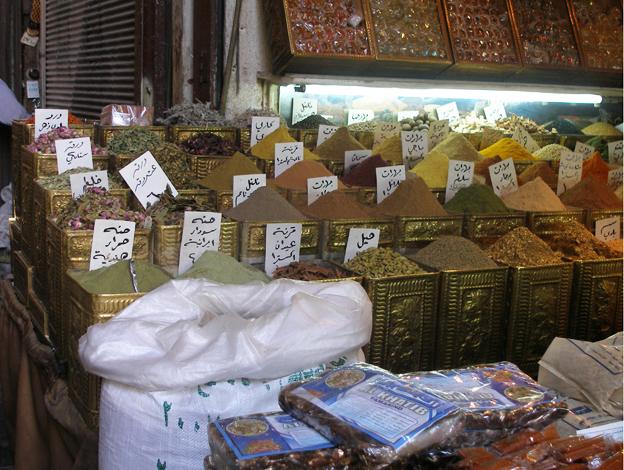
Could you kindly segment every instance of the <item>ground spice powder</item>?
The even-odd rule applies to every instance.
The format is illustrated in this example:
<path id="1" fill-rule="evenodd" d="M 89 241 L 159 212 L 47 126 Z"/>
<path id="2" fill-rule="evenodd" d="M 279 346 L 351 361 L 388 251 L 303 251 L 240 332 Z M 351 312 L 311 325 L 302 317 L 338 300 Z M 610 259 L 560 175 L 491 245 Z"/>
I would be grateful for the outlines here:
<path id="1" fill-rule="evenodd" d="M 223 214 L 230 219 L 239 221 L 258 222 L 297 222 L 306 219 L 304 215 L 279 194 L 273 190 L 267 187 L 262 187 L 253 192 L 249 198 L 237 206 L 230 209 Z"/>
<path id="2" fill-rule="evenodd" d="M 297 163 L 278 176 L 274 181 L 275 185 L 281 188 L 294 190 L 307 191 L 307 179 L 310 178 L 333 176 L 333 174 L 322 164 L 316 161 L 305 160 Z M 338 188 L 345 187 L 339 181 Z"/>
<path id="3" fill-rule="evenodd" d="M 306 207 L 302 207 L 301 210 L 310 217 L 323 220 L 358 219 L 367 219 L 372 217 L 371 210 L 358 202 L 353 196 L 339 191 L 333 191 L 319 198 L 312 204 Z"/>
<path id="4" fill-rule="evenodd" d="M 275 144 L 280 143 L 292 143 L 297 141 L 290 136 L 287 128 L 282 127 L 264 137 L 264 139 L 259 142 L 250 149 L 250 153 L 255 157 L 265 160 L 274 160 L 275 156 Z M 318 160 L 319 157 L 304 147 L 304 160 Z"/>
<path id="5" fill-rule="evenodd" d="M 441 152 L 433 150 L 421 161 L 410 170 L 410 172 L 415 174 L 421 178 L 429 188 L 436 189 L 445 188 L 447 183 L 448 175 L 449 158 Z"/>
<path id="6" fill-rule="evenodd" d="M 441 152 L 447 156 L 451 160 L 472 161 L 476 162 L 483 159 L 484 154 L 478 152 L 472 144 L 461 134 L 455 133 L 451 133 L 435 147 L 431 150 Z"/>
<path id="7" fill-rule="evenodd" d="M 209 174 L 198 182 L 201 186 L 218 191 L 231 191 L 233 188 L 233 177 L 237 175 L 256 174 L 262 173 L 250 159 L 237 151 L 231 158 L 226 159 L 224 163 L 215 169 L 213 173 Z"/>
<path id="8" fill-rule="evenodd" d="M 503 196 L 503 200 L 507 207 L 521 211 L 547 212 L 560 211 L 565 211 L 566 207 L 552 190 L 542 179 L 539 177 L 522 186 L 516 191 Z"/>
<path id="9" fill-rule="evenodd" d="M 518 227 L 500 238 L 486 250 L 487 255 L 501 265 L 506 265 L 514 267 L 519 267 L 523 266 L 530 267 L 561 263 L 561 258 L 542 240 L 525 227 Z"/>
<path id="10" fill-rule="evenodd" d="M 601 156 L 599 152 L 594 152 L 591 157 L 583 162 L 582 178 L 586 178 L 591 176 L 607 185 L 608 179 L 608 174 L 611 169 L 604 161 Z"/>
<path id="11" fill-rule="evenodd" d="M 473 242 L 465 238 L 456 236 L 443 236 L 428 245 L 413 255 L 408 257 L 415 261 L 423 268 L 436 271 L 443 270 L 469 270 L 491 268 L 497 268 L 496 263 L 489 258 L 486 253 Z"/>
<path id="12" fill-rule="evenodd" d="M 177 279 L 206 279 L 224 284 L 244 284 L 255 281 L 269 282 L 270 278 L 262 271 L 249 265 L 239 262 L 235 259 L 223 253 L 216 251 L 205 251 L 187 272 L 177 277 Z"/>
<path id="13" fill-rule="evenodd" d="M 624 240 L 620 239 L 616 239 L 618 240 L 610 240 L 604 243 L 610 248 L 615 252 L 617 252 L 621 257 L 623 253 L 624 255 Z"/>
<path id="14" fill-rule="evenodd" d="M 366 159 L 351 169 L 349 173 L 342 178 L 343 183 L 350 186 L 367 187 L 376 187 L 376 169 L 382 167 L 389 166 L 392 164 L 386 161 L 379 155 L 375 155 Z"/>
<path id="15" fill-rule="evenodd" d="M 544 161 L 545 162 L 537 162 L 532 164 L 523 171 L 518 177 L 518 181 L 519 185 L 523 185 L 539 177 L 548 185 L 551 187 L 556 187 L 558 176 L 551 167 L 549 163 Z"/>
<path id="16" fill-rule="evenodd" d="M 116 263 L 110 266 L 101 268 L 93 271 L 70 271 L 69 275 L 75 279 L 85 290 L 92 294 L 120 294 L 135 293 L 130 270 L 130 261 L 123 260 Z M 139 292 L 149 292 L 172 279 L 168 273 L 159 267 L 143 261 L 135 261 L 136 276 Z"/>
<path id="17" fill-rule="evenodd" d="M 409 178 L 401 183 L 395 191 L 385 199 L 373 210 L 381 216 L 431 217 L 436 216 L 447 216 L 448 214 L 421 178 Z"/>
<path id="18" fill-rule="evenodd" d="M 392 163 L 393 164 L 399 164 L 403 163 L 402 143 L 400 135 L 394 135 L 387 138 L 380 144 L 373 149 L 373 154 L 379 154 L 383 159 Z"/>
<path id="19" fill-rule="evenodd" d="M 588 177 L 571 188 L 560 196 L 561 201 L 566 205 L 585 209 L 622 209 L 622 202 L 608 186 L 598 180 L 594 177 Z"/>
<path id="20" fill-rule="evenodd" d="M 551 233 L 542 237 L 554 251 L 560 255 L 563 261 L 612 259 L 620 257 L 619 253 L 613 250 L 603 242 L 599 240 L 584 226 L 575 220 L 555 227 L 555 230 Z"/>
<path id="21" fill-rule="evenodd" d="M 468 187 L 460 189 L 452 199 L 443 206 L 450 213 L 463 214 L 461 213 L 476 214 L 486 214 L 507 213 L 511 212 L 502 200 L 495 194 L 490 186 L 478 184 L 474 184 Z"/>
<path id="22" fill-rule="evenodd" d="M 620 136 L 623 134 L 616 128 L 608 123 L 602 122 L 598 122 L 590 125 L 582 129 L 583 134 L 587 135 L 598 136 Z"/>
<path id="23" fill-rule="evenodd" d="M 474 175 L 483 177 L 484 184 L 491 185 L 491 179 L 489 171 L 489 167 L 503 160 L 498 156 L 494 156 L 496 157 L 488 158 L 484 159 L 476 163 L 474 169 Z"/>
<path id="24" fill-rule="evenodd" d="M 516 141 L 510 138 L 503 138 L 494 144 L 480 151 L 482 155 L 487 158 L 498 156 L 502 159 L 506 159 L 511 158 L 515 161 L 526 161 L 535 160 L 535 157 Z"/>
<path id="25" fill-rule="evenodd" d="M 364 146 L 354 138 L 351 135 L 346 127 L 340 127 L 334 134 L 315 149 L 315 153 L 320 159 L 343 162 L 344 160 L 344 154 L 346 151 L 359 150 L 365 150 Z"/>

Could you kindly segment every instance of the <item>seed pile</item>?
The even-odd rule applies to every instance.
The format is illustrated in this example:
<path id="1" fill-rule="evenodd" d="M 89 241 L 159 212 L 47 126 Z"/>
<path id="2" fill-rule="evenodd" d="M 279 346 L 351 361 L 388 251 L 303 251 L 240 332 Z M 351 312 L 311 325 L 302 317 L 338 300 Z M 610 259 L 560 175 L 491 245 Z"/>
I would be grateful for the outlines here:
<path id="1" fill-rule="evenodd" d="M 565 146 L 557 144 L 550 144 L 541 148 L 532 154 L 534 157 L 541 160 L 559 160 L 562 152 L 570 150 Z"/>
<path id="2" fill-rule="evenodd" d="M 193 134 L 190 138 L 180 143 L 180 147 L 186 152 L 195 155 L 207 155 L 230 156 L 241 149 L 234 143 L 215 134 L 209 133 Z"/>
<path id="3" fill-rule="evenodd" d="M 253 192 L 249 198 L 240 204 L 228 210 L 224 215 L 229 218 L 237 221 L 260 222 L 299 222 L 307 218 L 279 194 L 273 190 L 267 187 L 262 187 Z"/>
<path id="4" fill-rule="evenodd" d="M 405 257 L 387 248 L 373 248 L 360 253 L 345 264 L 345 267 L 354 272 L 367 277 L 374 278 L 392 276 L 411 275 L 424 273 L 416 264 Z"/>
<path id="5" fill-rule="evenodd" d="M 517 191 L 504 195 L 502 199 L 507 207 L 513 209 L 520 211 L 549 212 L 560 211 L 565 211 L 566 208 L 559 198 L 547 184 L 539 177 L 519 187 Z"/>
<path id="6" fill-rule="evenodd" d="M 482 250 L 474 243 L 466 238 L 455 236 L 443 236 L 428 245 L 413 255 L 408 257 L 415 261 L 423 268 L 437 271 L 442 270 L 465 270 L 491 268 L 497 268 L 496 263 L 489 258 L 486 253 Z"/>
<path id="7" fill-rule="evenodd" d="M 320 125 L 324 125 L 333 126 L 333 123 L 322 116 L 317 114 L 313 114 L 296 123 L 291 124 L 291 128 L 296 129 L 318 129 Z"/>
<path id="8" fill-rule="evenodd" d="M 69 275 L 75 280 L 87 291 L 92 294 L 126 294 L 135 292 L 130 271 L 130 260 L 122 260 L 110 266 L 101 268 L 93 271 L 70 271 Z M 161 268 L 145 261 L 135 261 L 136 278 L 138 290 L 142 293 L 150 292 L 171 279 L 168 273 Z"/>
<path id="9" fill-rule="evenodd" d="M 113 155 L 135 155 L 142 154 L 147 151 L 157 147 L 163 143 L 160 137 L 150 130 L 139 127 L 131 127 L 125 130 L 114 134 L 107 146 L 108 151 Z"/>
<path id="10" fill-rule="evenodd" d="M 498 240 L 486 250 L 487 254 L 495 261 L 500 264 L 516 267 L 524 266 L 529 267 L 561 263 L 561 258 L 542 240 L 525 227 L 518 227 L 505 235 Z"/>
<path id="11" fill-rule="evenodd" d="M 348 273 L 338 267 L 325 262 L 318 262 L 294 262 L 286 266 L 278 268 L 273 272 L 273 279 L 279 279 L 283 278 L 295 280 L 308 281 L 313 281 L 335 279 L 350 277 Z"/>
<path id="12" fill-rule="evenodd" d="M 570 221 L 557 227 L 553 233 L 542 237 L 555 252 L 560 255 L 563 261 L 591 260 L 610 259 L 621 257 L 620 255 L 603 242 L 594 237 L 590 231 L 584 226 L 576 221 Z"/>
<path id="13" fill-rule="evenodd" d="M 616 128 L 609 123 L 601 122 L 596 122 L 582 129 L 583 134 L 587 135 L 596 136 L 620 136 L 623 134 Z"/>

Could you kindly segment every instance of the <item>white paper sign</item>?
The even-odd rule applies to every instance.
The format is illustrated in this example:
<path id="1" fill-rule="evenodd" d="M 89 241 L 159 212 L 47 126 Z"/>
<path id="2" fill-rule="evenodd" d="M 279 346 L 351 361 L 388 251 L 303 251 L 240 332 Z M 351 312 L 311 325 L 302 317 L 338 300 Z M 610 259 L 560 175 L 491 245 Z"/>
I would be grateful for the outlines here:
<path id="1" fill-rule="evenodd" d="M 623 162 L 623 141 L 612 142 L 608 143 L 608 147 L 609 163 L 613 164 L 617 164 L 621 165 Z"/>
<path id="2" fill-rule="evenodd" d="M 178 275 L 186 272 L 197 260 L 205 251 L 215 251 L 219 250 L 221 224 L 222 214 L 214 212 L 192 211 L 188 211 L 184 213 L 184 221 L 181 240 L 178 270 Z"/>
<path id="3" fill-rule="evenodd" d="M 506 112 L 504 107 L 502 103 L 494 103 L 489 106 L 484 107 L 484 111 L 485 115 L 487 121 L 494 123 L 497 121 L 506 117 Z"/>
<path id="4" fill-rule="evenodd" d="M 70 169 L 83 167 L 86 168 L 93 168 L 91 141 L 89 137 L 83 137 L 72 139 L 58 139 L 54 141 L 56 151 L 57 169 L 60 174 Z"/>
<path id="5" fill-rule="evenodd" d="M 347 242 L 344 263 L 347 262 L 359 254 L 359 253 L 368 249 L 377 248 L 379 243 L 380 233 L 380 229 L 356 228 L 351 228 L 349 231 L 348 241 Z"/>
<path id="6" fill-rule="evenodd" d="M 395 166 L 382 167 L 376 169 L 377 195 L 377 204 L 381 202 L 395 191 L 402 181 L 406 180 L 406 172 L 405 165 L 397 165 Z"/>
<path id="7" fill-rule="evenodd" d="M 68 127 L 68 109 L 35 109 L 35 138 L 39 137 L 42 133 L 46 133 L 54 129 L 61 127 Z"/>
<path id="8" fill-rule="evenodd" d="M 28 33 L 28 31 L 25 31 L 22 36 L 20 41 L 21 43 L 30 47 L 36 47 L 37 44 L 39 40 L 39 36 L 33 36 Z"/>
<path id="9" fill-rule="evenodd" d="M 280 126 L 280 117 L 252 117 L 251 129 L 250 136 L 250 146 L 254 146 L 255 144 L 259 142 L 271 133 L 277 130 Z"/>
<path id="10" fill-rule="evenodd" d="M 618 186 L 622 184 L 623 178 L 623 170 L 622 168 L 618 168 L 608 172 L 608 184 L 612 189 L 616 189 Z"/>
<path id="11" fill-rule="evenodd" d="M 296 124 L 309 116 L 317 114 L 317 100 L 312 98 L 297 97 L 293 98 L 292 111 L 292 124 Z"/>
<path id="12" fill-rule="evenodd" d="M 160 197 L 168 188 L 174 197 L 179 194 L 167 176 L 154 157 L 151 152 L 147 151 L 139 157 L 123 168 L 119 172 L 141 204 L 146 209 L 150 205 L 158 201 Z"/>
<path id="13" fill-rule="evenodd" d="M 595 236 L 600 240 L 604 241 L 617 240 L 621 238 L 621 224 L 619 216 L 608 218 L 595 221 Z"/>
<path id="14" fill-rule="evenodd" d="M 40 98 L 39 82 L 36 80 L 27 80 L 26 82 L 26 86 L 27 98 L 29 99 L 33 99 Z"/>
<path id="15" fill-rule="evenodd" d="M 445 105 L 438 106 L 436 109 L 437 116 L 439 120 L 447 120 L 450 122 L 454 122 L 459 121 L 460 117 L 456 102 L 452 102 Z"/>
<path id="16" fill-rule="evenodd" d="M 450 131 L 449 122 L 448 120 L 432 121 L 429 130 L 429 148 L 432 149 L 442 141 L 446 138 Z"/>
<path id="17" fill-rule="evenodd" d="M 73 198 L 77 198 L 83 195 L 87 189 L 96 188 L 100 188 L 107 191 L 109 188 L 109 183 L 107 171 L 103 170 L 99 171 L 87 172 L 70 175 L 70 185 Z"/>
<path id="18" fill-rule="evenodd" d="M 420 112 L 416 110 L 411 110 L 413 111 L 398 111 L 397 116 L 398 121 L 401 121 L 405 119 L 412 119 L 416 120 L 420 113 Z"/>
<path id="19" fill-rule="evenodd" d="M 429 150 L 429 139 L 428 130 L 423 130 L 419 131 L 401 131 L 402 150 L 403 162 L 410 169 L 414 167 L 417 163 L 425 157 Z"/>
<path id="20" fill-rule="evenodd" d="M 521 126 L 517 126 L 512 136 L 512 139 L 521 144 L 528 152 L 533 153 L 540 149 L 540 147 L 537 143 L 531 136 L 525 128 Z"/>
<path id="21" fill-rule="evenodd" d="M 323 125 L 319 125 L 317 137 L 317 141 L 316 145 L 317 147 L 328 139 L 338 130 L 338 126 Z"/>
<path id="22" fill-rule="evenodd" d="M 375 147 L 381 144 L 385 140 L 399 133 L 401 129 L 401 125 L 397 122 L 384 122 L 380 123 L 376 123 L 374 133 L 374 141 L 373 146 Z"/>
<path id="23" fill-rule="evenodd" d="M 352 150 L 350 151 L 345 151 L 344 170 L 345 175 L 349 173 L 351 169 L 371 156 L 372 156 L 372 150 Z"/>
<path id="24" fill-rule="evenodd" d="M 357 123 L 372 121 L 374 118 L 374 113 L 372 110 L 350 109 L 348 111 L 348 125 L 352 124 Z"/>
<path id="25" fill-rule="evenodd" d="M 583 155 L 583 159 L 586 160 L 590 158 L 594 152 L 595 148 L 582 142 L 578 141 L 577 141 L 575 145 L 574 153 L 579 153 Z"/>
<path id="26" fill-rule="evenodd" d="M 276 178 L 286 170 L 304 159 L 304 150 L 302 142 L 293 142 L 289 143 L 279 143 L 275 144 L 274 173 Z"/>
<path id="27" fill-rule="evenodd" d="M 557 195 L 560 195 L 575 185 L 581 180 L 582 174 L 582 169 L 583 157 L 581 154 L 568 151 L 561 153 L 560 158 L 558 178 Z"/>
<path id="28" fill-rule="evenodd" d="M 509 158 L 489 167 L 489 171 L 494 192 L 500 197 L 507 194 L 517 191 L 518 186 L 514 163 L 512 159 Z"/>
<path id="29" fill-rule="evenodd" d="M 94 226 L 89 270 L 94 270 L 111 265 L 119 261 L 133 258 L 132 254 L 135 230 L 135 222 L 128 221 L 96 219 Z"/>
<path id="30" fill-rule="evenodd" d="M 246 200 L 259 188 L 266 186 L 266 174 L 251 174 L 249 175 L 237 175 L 233 177 L 233 207 L 235 207 Z"/>
<path id="31" fill-rule="evenodd" d="M 472 184 L 474 173 L 474 162 L 470 162 L 454 160 L 450 160 L 449 163 L 448 174 L 445 197 L 445 202 L 449 202 L 461 188 L 467 187 Z"/>
<path id="32" fill-rule="evenodd" d="M 296 223 L 283 223 L 279 224 L 266 224 L 265 249 L 265 271 L 270 277 L 277 268 L 288 265 L 291 263 L 299 261 L 302 231 L 302 224 Z"/>
<path id="33" fill-rule="evenodd" d="M 335 176 L 325 176 L 327 177 L 307 178 L 307 195 L 308 205 L 310 205 L 316 201 L 320 197 L 330 192 L 334 191 L 338 189 L 338 178 Z"/>

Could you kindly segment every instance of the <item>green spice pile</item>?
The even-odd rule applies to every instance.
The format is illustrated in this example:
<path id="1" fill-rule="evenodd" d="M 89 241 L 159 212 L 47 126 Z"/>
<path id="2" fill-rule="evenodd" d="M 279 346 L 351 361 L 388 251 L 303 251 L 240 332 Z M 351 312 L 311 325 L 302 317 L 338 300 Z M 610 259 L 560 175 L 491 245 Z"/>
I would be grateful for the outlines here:
<path id="1" fill-rule="evenodd" d="M 553 250 L 559 254 L 563 261 L 590 260 L 612 259 L 621 257 L 621 255 L 599 240 L 584 226 L 576 221 L 570 221 L 555 227 L 553 233 L 543 237 L 550 247 Z"/>
<path id="2" fill-rule="evenodd" d="M 484 185 L 474 184 L 468 187 L 460 189 L 452 199 L 444 205 L 444 209 L 451 213 L 485 214 L 506 213 L 511 212 L 504 203 L 493 191 L 491 187 Z"/>
<path id="3" fill-rule="evenodd" d="M 36 181 L 46 189 L 53 190 L 71 190 L 70 175 L 94 171 L 93 169 L 85 168 L 76 168 L 65 171 L 61 174 L 54 175 L 38 178 Z M 120 189 L 124 187 L 120 179 L 114 175 L 108 175 L 110 189 Z"/>
<path id="4" fill-rule="evenodd" d="M 321 125 L 326 125 L 333 126 L 333 123 L 322 116 L 317 114 L 309 116 L 298 122 L 291 125 L 291 128 L 296 129 L 317 129 Z"/>
<path id="5" fill-rule="evenodd" d="M 91 294 L 126 294 L 135 292 L 130 271 L 130 260 L 122 260 L 110 266 L 101 268 L 93 271 L 71 271 L 67 274 L 72 277 L 78 284 Z M 161 268 L 145 261 L 135 261 L 136 277 L 138 291 L 142 293 L 150 292 L 171 279 L 168 273 Z"/>
<path id="6" fill-rule="evenodd" d="M 190 138 L 180 143 L 180 148 L 186 152 L 195 155 L 231 156 L 236 152 L 240 151 L 240 148 L 234 143 L 215 134 L 209 133 L 193 134 Z"/>
<path id="7" fill-rule="evenodd" d="M 175 279 L 205 279 L 224 284 L 243 284 L 255 281 L 269 282 L 270 278 L 262 271 L 249 265 L 240 262 L 228 255 L 215 251 L 206 251 L 201 256 L 188 271 Z"/>
<path id="8" fill-rule="evenodd" d="M 175 225 L 183 223 L 185 211 L 210 211 L 211 207 L 207 204 L 200 204 L 193 198 L 175 197 L 168 191 L 160 195 L 160 200 L 148 207 L 147 214 L 152 218 L 153 222 L 163 225 Z"/>
<path id="9" fill-rule="evenodd" d="M 595 150 L 599 152 L 604 159 L 608 161 L 608 141 L 604 139 L 600 136 L 594 136 L 586 141 L 585 143 L 590 146 L 594 147 Z"/>
<path id="10" fill-rule="evenodd" d="M 423 272 L 416 264 L 398 253 L 386 248 L 373 248 L 360 253 L 345 264 L 346 268 L 361 275 L 372 278 L 391 276 L 409 275 L 418 274 Z"/>
<path id="11" fill-rule="evenodd" d="M 497 267 L 496 263 L 490 259 L 486 253 L 474 243 L 466 238 L 455 236 L 443 236 L 428 245 L 413 255 L 408 257 L 417 262 L 421 267 L 432 270 L 471 270 Z"/>
<path id="12" fill-rule="evenodd" d="M 212 125 L 217 126 L 223 125 L 225 118 L 218 112 L 211 108 L 211 103 L 207 102 L 194 102 L 196 103 L 179 104 L 175 105 L 167 110 L 163 112 L 164 118 L 156 120 L 161 124 L 168 125 L 206 126 Z"/>
<path id="13" fill-rule="evenodd" d="M 191 177 L 192 173 L 188 155 L 173 143 L 162 143 L 159 147 L 152 149 L 152 153 L 157 161 L 176 189 L 188 189 L 194 187 L 191 181 Z"/>
<path id="14" fill-rule="evenodd" d="M 161 138 L 156 134 L 150 130 L 139 127 L 132 127 L 117 133 L 116 133 L 108 143 L 107 148 L 110 154 L 115 155 L 138 155 L 155 148 L 162 144 Z"/>
<path id="15" fill-rule="evenodd" d="M 290 263 L 288 266 L 277 268 L 273 273 L 273 279 L 280 279 L 282 278 L 294 280 L 309 281 L 314 281 L 336 279 L 349 277 L 348 273 L 336 266 L 320 261 L 308 262 L 303 261 Z"/>
<path id="16" fill-rule="evenodd" d="M 518 227 L 505 235 L 498 240 L 486 250 L 487 254 L 495 261 L 500 264 L 515 267 L 519 267 L 523 266 L 530 267 L 561 263 L 561 258 L 542 240 L 525 227 Z"/>

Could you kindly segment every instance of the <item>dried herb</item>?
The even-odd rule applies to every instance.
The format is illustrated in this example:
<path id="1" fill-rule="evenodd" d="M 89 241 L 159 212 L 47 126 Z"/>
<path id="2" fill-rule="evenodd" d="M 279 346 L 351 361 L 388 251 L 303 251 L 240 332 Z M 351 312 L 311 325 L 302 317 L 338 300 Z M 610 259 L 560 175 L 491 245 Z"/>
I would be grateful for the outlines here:
<path id="1" fill-rule="evenodd" d="M 193 103 L 177 104 L 163 112 L 163 118 L 157 119 L 157 122 L 165 125 L 183 125 L 194 126 L 223 125 L 225 120 L 223 115 L 211 108 L 211 102 L 197 102 Z"/>
<path id="2" fill-rule="evenodd" d="M 26 147 L 31 152 L 45 154 L 56 154 L 55 140 L 80 138 L 85 137 L 73 129 L 65 127 L 59 127 L 41 135 Z M 92 151 L 92 155 L 97 156 L 102 155 L 106 155 L 106 149 L 98 146 L 92 142 L 91 147 Z"/>
<path id="3" fill-rule="evenodd" d="M 262 271 L 249 265 L 239 262 L 230 256 L 217 251 L 205 251 L 190 269 L 176 279 L 206 279 L 224 284 L 244 284 L 256 281 L 265 282 L 269 282 L 270 278 Z"/>
<path id="4" fill-rule="evenodd" d="M 141 154 L 162 144 L 160 136 L 149 130 L 139 127 L 132 127 L 125 130 L 115 133 L 113 137 L 108 143 L 107 148 L 110 154 L 115 155 L 136 155 Z"/>
<path id="5" fill-rule="evenodd" d="M 53 190 L 71 190 L 70 175 L 94 171 L 93 169 L 85 168 L 76 168 L 65 171 L 61 174 L 54 175 L 38 178 L 37 182 L 46 189 Z M 110 189 L 120 189 L 124 187 L 122 182 L 118 176 L 109 174 L 108 176 Z"/>
<path id="6" fill-rule="evenodd" d="M 320 262 L 294 262 L 286 266 L 276 269 L 273 274 L 273 279 L 278 279 L 282 278 L 305 281 L 313 281 L 344 278 L 349 277 L 348 273 L 336 266 L 326 263 Z"/>
<path id="7" fill-rule="evenodd" d="M 101 268 L 93 271 L 70 271 L 68 274 L 78 282 L 84 289 L 93 294 L 117 294 L 134 293 L 134 289 L 129 266 L 130 261 L 126 260 L 122 260 L 110 266 Z M 136 277 L 137 284 L 140 292 L 150 292 L 171 279 L 168 273 L 161 268 L 145 261 L 135 261 Z"/>
<path id="8" fill-rule="evenodd" d="M 234 119 L 227 121 L 227 125 L 231 127 L 242 128 L 250 127 L 251 123 L 252 117 L 280 117 L 279 114 L 275 113 L 272 109 L 268 108 L 251 109 L 251 108 L 236 116 Z M 285 128 L 286 124 L 284 119 L 280 119 L 280 126 Z"/>
<path id="9" fill-rule="evenodd" d="M 502 237 L 487 249 L 487 254 L 495 261 L 500 264 L 516 267 L 524 266 L 529 267 L 561 263 L 561 258 L 542 240 L 525 227 L 518 227 Z"/>
<path id="10" fill-rule="evenodd" d="M 408 275 L 418 274 L 423 272 L 418 265 L 407 258 L 387 248 L 375 248 L 364 251 L 360 253 L 345 264 L 345 267 L 352 271 L 364 276 L 374 278 L 391 276 Z"/>
<path id="11" fill-rule="evenodd" d="M 236 144 L 215 134 L 209 133 L 201 133 L 193 135 L 188 139 L 180 143 L 180 147 L 186 152 L 195 155 L 207 155 L 230 156 L 241 149 Z"/>
<path id="12" fill-rule="evenodd" d="M 165 173 L 173 184 L 178 189 L 188 189 L 194 187 L 191 181 L 192 172 L 188 155 L 173 143 L 162 143 L 159 147 L 152 149 L 153 155 L 162 168 Z"/>
<path id="13" fill-rule="evenodd" d="M 147 212 L 154 222 L 164 225 L 174 225 L 181 224 L 184 219 L 184 213 L 187 211 L 211 211 L 210 205 L 198 203 L 193 197 L 174 197 L 168 190 L 162 194 L 157 202 L 148 207 Z"/>

